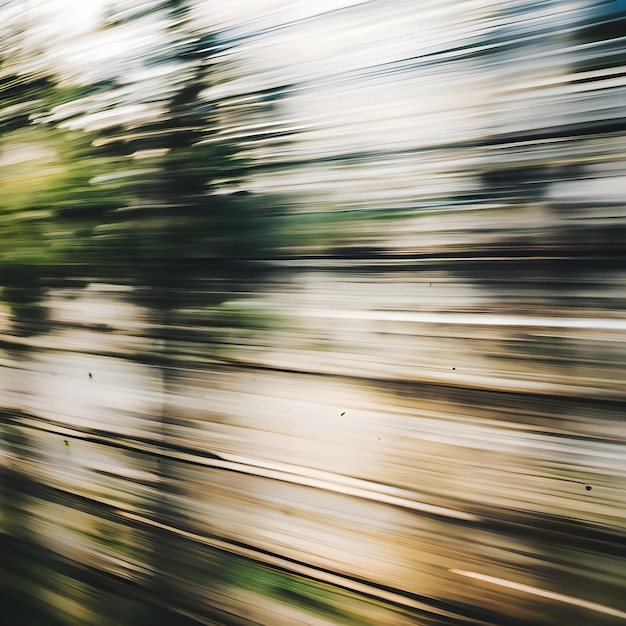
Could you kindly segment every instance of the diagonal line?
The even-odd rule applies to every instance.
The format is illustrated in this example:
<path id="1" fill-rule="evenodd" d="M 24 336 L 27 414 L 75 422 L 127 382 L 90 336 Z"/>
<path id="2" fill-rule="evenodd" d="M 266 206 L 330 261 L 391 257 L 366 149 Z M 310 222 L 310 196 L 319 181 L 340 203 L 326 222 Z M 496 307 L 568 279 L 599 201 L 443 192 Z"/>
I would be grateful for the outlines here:
<path id="1" fill-rule="evenodd" d="M 554 592 L 548 591 L 527 585 L 506 580 L 483 574 L 461 570 L 451 569 L 449 571 L 455 574 L 475 579 L 542 597 L 566 603 L 597 612 L 602 613 L 623 619 L 626 619 L 626 613 L 610 607 Z"/>

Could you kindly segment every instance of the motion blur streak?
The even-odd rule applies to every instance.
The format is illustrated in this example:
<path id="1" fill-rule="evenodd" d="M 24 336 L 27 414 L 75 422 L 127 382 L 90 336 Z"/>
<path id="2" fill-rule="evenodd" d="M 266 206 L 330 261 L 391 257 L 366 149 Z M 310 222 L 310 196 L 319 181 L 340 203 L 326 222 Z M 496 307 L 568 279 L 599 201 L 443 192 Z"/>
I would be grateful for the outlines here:
<path id="1" fill-rule="evenodd" d="M 587 0 L 228 0 L 8 0 L 0 12 L 0 626 L 308 625 L 421 626 L 613 626 L 626 623 L 626 257 L 626 1 Z"/>
<path id="2" fill-rule="evenodd" d="M 626 613 L 620 612 L 598 604 L 583 601 L 564 595 L 550 592 L 525 585 L 521 585 L 517 583 L 475 573 L 456 570 L 450 570 L 454 573 L 476 579 L 502 586 L 508 587 L 536 595 L 545 597 L 576 605 L 591 610 L 621 618 L 626 620 Z"/>

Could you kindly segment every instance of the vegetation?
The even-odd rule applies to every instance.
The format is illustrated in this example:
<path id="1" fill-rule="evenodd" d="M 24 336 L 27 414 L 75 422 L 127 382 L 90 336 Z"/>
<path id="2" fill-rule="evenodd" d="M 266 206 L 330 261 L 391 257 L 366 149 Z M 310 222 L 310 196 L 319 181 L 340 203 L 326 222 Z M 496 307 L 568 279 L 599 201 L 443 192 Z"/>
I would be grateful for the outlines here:
<path id="1" fill-rule="evenodd" d="M 242 284 L 259 284 L 265 271 L 261 259 L 271 256 L 280 220 L 277 199 L 260 198 L 239 189 L 251 169 L 241 145 L 232 139 L 223 139 L 220 131 L 230 123 L 240 122 L 246 111 L 213 97 L 210 89 L 224 77 L 215 56 L 214 35 L 197 31 L 190 3 L 184 0 L 155 1 L 130 16 L 109 18 L 105 31 L 136 23 L 138 30 L 148 19 L 163 39 L 143 56 L 142 66 L 161 76 L 156 87 L 147 79 L 127 79 L 122 69 L 112 68 L 109 77 L 78 86 L 43 70 L 31 71 L 28 51 L 20 49 L 21 29 L 0 48 L 0 53 L 0 149 L 0 239 L 0 299 L 12 311 L 13 335 L 31 335 L 46 332 L 47 294 L 51 288 L 71 282 L 74 287 L 94 280 L 130 286 L 132 299 L 150 312 L 155 351 L 151 363 L 162 371 L 164 397 L 161 414 L 155 416 L 154 430 L 166 445 L 176 417 L 166 398 L 176 389 L 176 354 L 171 346 L 182 309 L 217 310 Z M 4 614 L 13 623 L 61 625 L 58 609 L 34 599 L 50 592 L 53 573 L 60 567 L 41 556 L 47 553 L 28 532 L 27 488 L 30 479 L 23 472 L 8 470 L 2 474 L 2 500 L 15 500 L 2 520 L 0 554 Z M 169 611 L 188 595 L 184 581 L 192 575 L 189 563 L 180 560 L 185 548 L 173 534 L 156 530 L 145 542 L 152 550 L 145 558 L 152 576 L 144 583 L 148 601 L 117 604 L 116 623 L 140 624 L 183 623 Z M 178 482 L 174 465 L 163 459 L 157 471 L 156 497 L 146 504 L 155 522 L 187 524 L 174 504 Z M 19 460 L 31 446 L 8 446 L 8 454 Z M 229 321 L 255 326 L 255 318 L 249 312 Z M 133 102 L 135 114 L 127 115 L 129 97 Z M 95 615 L 107 608 L 91 604 Z M 4 439 L 14 436 L 3 426 Z M 207 288 L 217 281 L 221 289 Z"/>

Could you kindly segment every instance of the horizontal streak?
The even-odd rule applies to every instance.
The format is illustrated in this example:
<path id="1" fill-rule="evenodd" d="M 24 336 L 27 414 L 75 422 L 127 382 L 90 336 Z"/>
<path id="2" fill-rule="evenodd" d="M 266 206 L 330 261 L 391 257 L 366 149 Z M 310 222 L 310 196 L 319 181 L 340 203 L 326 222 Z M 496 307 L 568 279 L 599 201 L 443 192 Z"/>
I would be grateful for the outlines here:
<path id="1" fill-rule="evenodd" d="M 319 566 L 310 565 L 292 558 L 280 555 L 261 548 L 218 536 L 205 536 L 162 523 L 135 512 L 134 507 L 122 503 L 61 487 L 42 484 L 52 489 L 57 493 L 72 497 L 76 497 L 91 504 L 103 506 L 119 517 L 133 523 L 162 530 L 195 543 L 203 545 L 305 578 L 346 590 L 411 611 L 417 611 L 455 619 L 455 623 L 472 624 L 483 626 L 491 622 L 473 618 L 464 614 L 441 608 L 420 600 L 417 596 L 401 589 L 391 588 L 382 584 L 329 570 Z M 124 568 L 138 572 L 135 561 L 123 561 Z M 101 563 L 97 568 L 107 572 Z M 40 478 L 44 477 L 43 471 Z"/>
<path id="2" fill-rule="evenodd" d="M 470 513 L 419 501 L 412 492 L 377 483 L 283 463 L 271 462 L 233 455 L 174 450 L 159 446 L 159 442 L 145 442 L 133 441 L 126 437 L 119 438 L 113 434 L 92 433 L 69 426 L 51 424 L 35 418 L 13 420 L 19 425 L 55 435 L 88 441 L 95 444 L 113 446 L 166 459 L 200 466 L 226 470 L 261 477 L 364 499 L 436 516 L 472 522 L 481 521 L 478 517 Z"/>
<path id="3" fill-rule="evenodd" d="M 198 543 L 284 570 L 294 574 L 352 591 L 358 594 L 376 598 L 408 609 L 415 610 L 452 618 L 459 619 L 461 615 L 437 608 L 414 599 L 405 595 L 357 580 L 278 556 L 216 538 L 206 537 L 167 525 L 134 513 L 120 511 L 121 516 L 135 522 L 164 530 Z M 484 622 L 471 619 L 471 622 L 484 624 Z M 463 618 L 466 623 L 468 618 Z"/>
<path id="4" fill-rule="evenodd" d="M 307 471 L 291 465 L 288 470 L 284 468 L 278 469 L 272 469 L 260 466 L 260 462 L 250 459 L 245 463 L 229 461 L 222 459 L 200 458 L 199 463 L 203 465 L 276 480 L 359 498 L 438 516 L 467 521 L 479 521 L 478 517 L 469 513 L 418 501 L 404 495 L 395 495 L 381 492 L 381 486 L 367 481 L 360 481 L 363 486 L 359 487 L 345 484 L 341 484 L 343 477 L 333 476 L 331 480 L 316 478 L 303 475 Z M 187 459 L 185 454 L 171 455 L 182 460 L 188 460 L 193 461 L 194 457 Z"/>
<path id="5" fill-rule="evenodd" d="M 421 313 L 386 311 L 377 311 L 316 309 L 306 310 L 302 309 L 295 312 L 302 316 L 338 319 L 385 321 L 436 324 L 446 324 L 492 326 L 540 327 L 586 329 L 617 330 L 626 330 L 626 319 L 576 318 L 561 318 L 518 316 L 510 316 L 471 314 Z"/>
<path id="6" fill-rule="evenodd" d="M 542 597 L 566 603 L 622 619 L 626 619 L 626 613 L 603 605 L 558 593 L 544 590 L 531 586 L 478 573 L 452 569 L 449 571 L 455 574 L 475 579 Z"/>

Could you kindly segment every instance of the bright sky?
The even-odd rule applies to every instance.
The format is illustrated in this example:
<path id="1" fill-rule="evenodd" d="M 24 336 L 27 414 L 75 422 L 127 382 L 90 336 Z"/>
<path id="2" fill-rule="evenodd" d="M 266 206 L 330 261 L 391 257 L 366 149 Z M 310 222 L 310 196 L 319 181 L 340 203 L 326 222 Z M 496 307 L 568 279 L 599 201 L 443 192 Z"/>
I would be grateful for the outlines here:
<path id="1" fill-rule="evenodd" d="M 299 88 L 283 104 L 282 115 L 307 127 L 290 146 L 260 150 L 259 159 L 301 156 L 312 158 L 353 152 L 406 151 L 415 146 L 434 145 L 480 135 L 485 102 L 490 97 L 483 72 L 477 72 L 471 63 L 439 64 L 435 67 L 417 66 L 407 71 L 396 63 L 441 51 L 470 42 L 493 0 L 424 0 L 416 11 L 415 0 L 391 0 L 384 2 L 353 0 L 227 0 L 200 2 L 202 21 L 241 35 L 256 33 L 250 40 L 238 42 L 232 57 L 244 78 L 231 85 L 234 93 L 295 83 Z M 142 52 L 158 43 L 159 29 L 134 23 L 93 34 L 107 7 L 107 0 L 31 0 L 31 11 L 47 18 L 44 35 L 55 44 L 49 59 L 53 66 L 82 77 L 85 82 L 109 77 L 123 61 L 123 73 L 142 79 L 142 95 L 150 79 L 141 65 Z M 364 193 L 375 198 L 373 187 L 380 187 L 381 197 L 401 196 L 410 202 L 415 185 L 406 183 L 410 179 L 448 189 L 456 182 L 443 173 L 440 181 L 432 170 L 434 160 L 406 157 L 410 162 L 381 163 L 373 177 L 371 161 L 366 172 L 354 167 L 336 173 L 307 171 L 311 185 L 335 195 L 343 189 L 353 198 L 355 191 L 350 181 L 357 179 Z M 138 11 L 142 0 L 115 0 L 116 6 Z"/>

